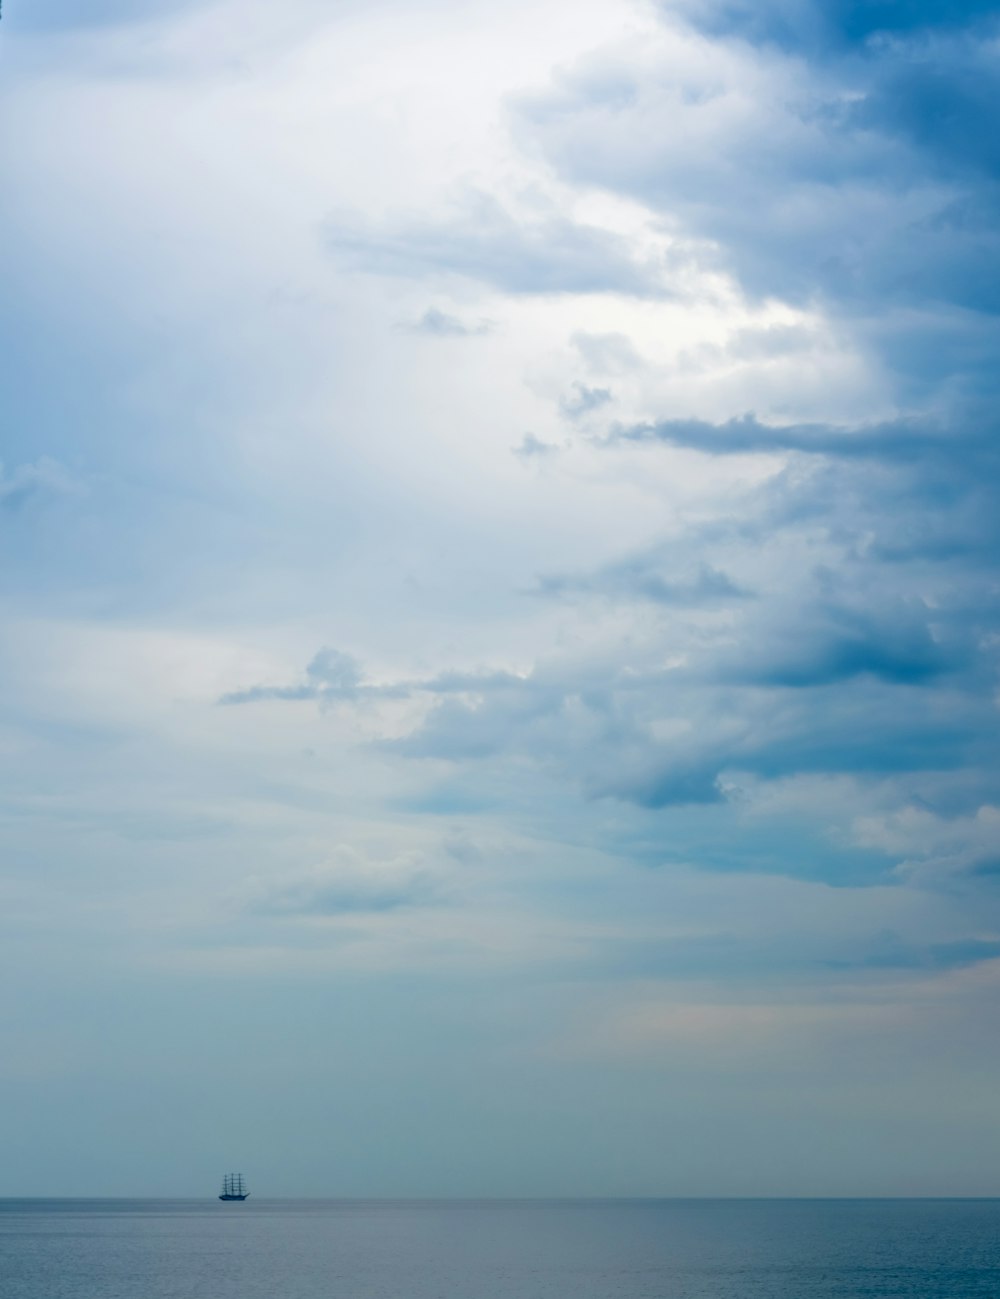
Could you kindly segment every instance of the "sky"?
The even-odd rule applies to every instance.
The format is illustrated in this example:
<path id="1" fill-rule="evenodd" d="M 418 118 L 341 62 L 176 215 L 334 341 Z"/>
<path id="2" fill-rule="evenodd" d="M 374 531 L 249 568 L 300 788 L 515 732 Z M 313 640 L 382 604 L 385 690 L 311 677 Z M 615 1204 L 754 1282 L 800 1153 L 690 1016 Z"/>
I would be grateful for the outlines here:
<path id="1" fill-rule="evenodd" d="M 1000 456 L 996 447 L 1000 319 L 1000 4 L 904 0 L 5 0 L 0 28 L 0 765 L 0 1195 L 211 1195 L 231 1168 L 259 1195 L 998 1195 L 1000 1055 Z"/>

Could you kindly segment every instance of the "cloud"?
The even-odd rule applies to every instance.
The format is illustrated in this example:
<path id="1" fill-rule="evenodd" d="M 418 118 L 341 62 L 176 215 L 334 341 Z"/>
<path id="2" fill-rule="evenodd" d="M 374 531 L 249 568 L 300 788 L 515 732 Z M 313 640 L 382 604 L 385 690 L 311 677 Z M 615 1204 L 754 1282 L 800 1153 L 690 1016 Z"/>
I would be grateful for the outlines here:
<path id="1" fill-rule="evenodd" d="M 614 562 L 594 573 L 571 575 L 546 575 L 539 579 L 537 590 L 540 595 L 559 597 L 600 597 L 613 600 L 647 600 L 655 604 L 690 606 L 712 604 L 740 598 L 747 594 L 724 573 L 703 563 L 694 575 L 687 577 L 665 574 L 663 570 L 665 557 L 653 551 Z"/>
<path id="2" fill-rule="evenodd" d="M 201 5 L 206 6 L 207 0 L 89 0 L 85 3 L 79 3 L 75 0 L 30 0 L 20 3 L 16 0 L 8 0 L 4 22 L 10 25 L 12 32 L 56 32 L 81 28 L 102 27 L 147 21 Z"/>
<path id="3" fill-rule="evenodd" d="M 520 129 L 546 155 L 563 183 L 595 186 L 642 205 L 726 267 L 749 294 L 823 309 L 836 319 L 851 321 L 914 392 L 944 378 L 973 392 L 987 378 L 1000 308 L 997 171 L 1000 112 L 991 42 L 997 5 L 848 4 L 791 3 L 694 5 L 681 11 L 698 32 L 679 27 L 672 7 L 656 47 L 638 51 L 620 43 L 565 72 L 548 92 L 524 99 L 517 110 Z M 915 336 L 922 331 L 927 344 L 918 350 Z"/>
<path id="4" fill-rule="evenodd" d="M 576 222 L 554 206 L 517 216 L 494 195 L 470 192 L 451 218 L 435 222 L 415 217 L 394 223 L 361 225 L 346 219 L 331 219 L 326 226 L 327 245 L 332 252 L 360 270 L 375 274 L 417 279 L 455 277 L 478 281 L 513 295 L 614 293 L 653 298 L 669 292 L 667 264 L 637 257 L 632 243 L 619 233 L 600 227 Z"/>
<path id="5" fill-rule="evenodd" d="M 896 860 L 899 877 L 927 882 L 960 880 L 996 874 L 996 835 L 1000 827 L 1000 810 L 995 804 L 985 803 L 957 816 L 934 809 L 923 800 L 911 800 L 903 805 L 856 816 L 851 827 L 852 836 L 861 846 L 875 848 Z"/>
<path id="6" fill-rule="evenodd" d="M 506 671 L 487 670 L 470 672 L 446 670 L 429 677 L 376 683 L 368 680 L 361 665 L 353 655 L 325 646 L 315 654 L 299 681 L 288 685 L 257 685 L 223 694 L 218 701 L 222 705 L 251 704 L 271 700 L 292 702 L 316 701 L 322 704 L 368 700 L 406 699 L 420 692 L 444 696 L 455 694 L 481 693 L 502 690 L 523 679 Z"/>
<path id="7" fill-rule="evenodd" d="M 494 325 L 491 321 L 482 320 L 470 325 L 459 318 L 432 306 L 413 324 L 407 327 L 413 332 L 436 337 L 476 337 L 492 332 Z"/>
<path id="8" fill-rule="evenodd" d="M 472 762 L 495 774 L 510 763 L 573 783 L 588 799 L 615 799 L 647 810 L 726 801 L 743 776 L 774 782 L 809 773 L 890 775 L 966 772 L 970 799 L 996 787 L 995 676 L 1000 649 L 1000 619 L 989 567 L 954 569 L 954 547 L 943 544 L 937 521 L 951 519 L 956 499 L 937 461 L 931 473 L 907 452 L 899 463 L 912 477 L 905 489 L 891 460 L 885 469 L 871 450 L 904 435 L 894 430 L 872 434 L 865 454 L 839 459 L 814 451 L 818 467 L 799 476 L 782 471 L 745 494 L 733 519 L 713 520 L 660 545 L 581 573 L 543 575 L 534 594 L 597 609 L 608 606 L 608 635 L 567 652 L 550 651 L 527 669 L 446 670 L 370 686 L 354 660 L 314 661 L 303 683 L 240 692 L 239 699 L 419 698 L 423 704 L 402 730 L 377 742 L 384 751 L 411 759 L 451 762 L 467 774 Z M 767 443 L 771 431 L 755 424 L 722 432 L 741 445 Z M 901 554 L 916 509 L 929 544 Z M 795 430 L 794 439 L 814 449 L 819 438 L 837 440 L 830 431 Z M 805 866 L 793 860 L 779 869 L 796 872 Z M 864 537 L 876 512 L 879 530 Z"/>
<path id="9" fill-rule="evenodd" d="M 558 454 L 561 448 L 557 445 L 540 439 L 530 432 L 525 434 L 520 444 L 512 449 L 514 455 L 525 461 L 543 459 Z"/>
<path id="10" fill-rule="evenodd" d="M 813 329 L 800 325 L 776 323 L 762 326 L 752 326 L 735 330 L 723 345 L 704 343 L 686 357 L 687 364 L 695 368 L 706 367 L 729 361 L 753 363 L 806 355 L 821 342 Z"/>
<path id="11" fill-rule="evenodd" d="M 461 827 L 457 827 L 447 834 L 442 846 L 447 855 L 463 866 L 472 866 L 477 865 L 483 860 L 483 854 L 481 849 L 474 839 Z"/>
<path id="12" fill-rule="evenodd" d="M 271 882 L 249 881 L 250 909 L 259 914 L 301 917 L 329 917 L 388 913 L 433 905 L 441 900 L 435 877 L 418 854 L 407 854 L 385 861 L 371 861 L 349 847 L 341 847 L 326 861 L 303 873 Z"/>
<path id="13" fill-rule="evenodd" d="M 688 21 L 712 36 L 735 36 L 753 43 L 769 43 L 815 56 L 825 51 L 833 53 L 871 42 L 873 38 L 959 28 L 997 14 L 996 0 L 962 0 L 961 4 L 942 0 L 837 0 L 820 4 L 813 0 L 711 0 L 689 2 L 680 5 Z"/>
<path id="14" fill-rule="evenodd" d="M 613 401 L 613 394 L 609 388 L 590 387 L 578 381 L 572 384 L 570 391 L 560 399 L 559 408 L 563 416 L 571 420 L 578 420 L 604 407 Z"/>
<path id="15" fill-rule="evenodd" d="M 584 362 L 593 373 L 604 375 L 617 375 L 628 374 L 642 368 L 643 362 L 634 344 L 628 336 L 620 333 L 595 334 L 583 331 L 575 331 L 570 341 Z"/>
<path id="16" fill-rule="evenodd" d="M 852 959 L 838 959 L 827 962 L 834 969 L 905 970 L 948 970 L 965 968 L 1000 958 L 1000 939 L 963 939 L 920 946 L 905 942 L 897 935 L 890 932 L 879 936 L 868 951 Z"/>
<path id="17" fill-rule="evenodd" d="M 720 670 L 733 679 L 766 685 L 798 688 L 828 685 L 867 675 L 892 683 L 912 685 L 928 682 L 943 673 L 963 668 L 967 662 L 965 645 L 949 646 L 934 639 L 929 628 L 930 612 L 925 606 L 894 601 L 878 609 L 854 608 L 831 601 L 817 601 L 789 612 L 788 620 L 772 622 L 770 626 L 750 628 L 746 640 L 747 648 L 736 652 Z"/>
<path id="18" fill-rule="evenodd" d="M 61 464 L 47 457 L 43 457 L 34 462 L 22 464 L 8 473 L 0 463 L 0 510 L 15 514 L 35 502 L 49 497 L 71 495 L 81 491 L 81 482 Z"/>
<path id="19" fill-rule="evenodd" d="M 316 700 L 328 703 L 357 700 L 363 693 L 370 692 L 372 688 L 365 685 L 361 667 L 353 655 L 328 647 L 320 649 L 306 667 L 304 678 L 298 683 L 285 686 L 273 686 L 259 685 L 226 693 L 220 698 L 220 703 L 229 705 L 250 703 L 268 700 L 286 700 L 291 701 Z"/>
<path id="20" fill-rule="evenodd" d="M 990 737 L 990 721 L 974 705 L 915 720 L 916 696 L 931 690 L 933 677 L 923 662 L 880 656 L 872 646 L 868 657 L 838 658 L 832 653 L 781 661 L 753 680 L 747 665 L 741 665 L 744 684 L 725 682 L 731 667 L 723 656 L 705 655 L 698 666 L 645 672 L 621 664 L 609 673 L 606 664 L 547 665 L 524 678 L 506 678 L 487 689 L 442 693 L 428 714 L 407 737 L 389 742 L 391 750 L 415 758 L 527 762 L 576 781 L 588 798 L 616 798 L 648 809 L 720 801 L 726 772 L 750 772 L 770 781 L 803 772 L 904 772 L 960 766 Z"/>
<path id="21" fill-rule="evenodd" d="M 792 452 L 830 457 L 884 459 L 890 461 L 938 458 L 949 455 L 953 449 L 954 436 L 947 431 L 927 426 L 926 421 L 900 420 L 885 424 L 848 428 L 825 425 L 782 425 L 761 423 L 752 413 L 717 424 L 695 419 L 672 419 L 649 425 L 616 428 L 607 437 L 608 442 L 663 442 L 718 455 Z M 990 443 L 984 439 L 985 449 L 990 450 Z"/>

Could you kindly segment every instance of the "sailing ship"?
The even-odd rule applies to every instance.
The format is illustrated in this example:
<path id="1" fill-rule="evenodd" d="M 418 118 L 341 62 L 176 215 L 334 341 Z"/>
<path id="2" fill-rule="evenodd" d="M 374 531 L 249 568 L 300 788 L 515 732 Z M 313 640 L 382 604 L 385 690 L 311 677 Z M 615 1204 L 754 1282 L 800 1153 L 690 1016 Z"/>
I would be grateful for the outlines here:
<path id="1" fill-rule="evenodd" d="M 245 1185 L 243 1174 L 230 1173 L 225 1175 L 223 1179 L 222 1192 L 218 1198 L 224 1201 L 243 1201 L 248 1197 L 249 1193 Z"/>

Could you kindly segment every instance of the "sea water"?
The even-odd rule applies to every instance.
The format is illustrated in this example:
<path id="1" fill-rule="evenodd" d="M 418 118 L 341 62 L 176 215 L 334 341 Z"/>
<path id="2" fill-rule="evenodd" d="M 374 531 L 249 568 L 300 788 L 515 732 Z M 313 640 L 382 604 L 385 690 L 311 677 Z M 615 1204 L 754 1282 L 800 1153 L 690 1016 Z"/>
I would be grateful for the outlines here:
<path id="1" fill-rule="evenodd" d="M 252 1198 L 248 1202 L 121 1200 L 0 1200 L 0 1295 L 5 1299 L 980 1299 L 1000 1299 L 1000 1201 L 919 1200 L 407 1201 L 280 1201 Z"/>

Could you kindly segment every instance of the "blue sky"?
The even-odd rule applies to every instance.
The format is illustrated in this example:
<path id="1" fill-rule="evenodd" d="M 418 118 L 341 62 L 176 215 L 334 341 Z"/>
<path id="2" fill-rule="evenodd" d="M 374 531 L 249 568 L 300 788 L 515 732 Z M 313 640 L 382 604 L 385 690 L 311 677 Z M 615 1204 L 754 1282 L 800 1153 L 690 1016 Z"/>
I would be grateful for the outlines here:
<path id="1" fill-rule="evenodd" d="M 6 0 L 0 34 L 0 524 L 4 531 L 0 1021 L 4 1038 L 0 1194 L 207 1194 L 225 1168 L 242 1167 L 260 1194 L 983 1194 L 1000 1192 L 994 1088 L 1000 947 L 1000 813 L 997 385 L 1000 5 L 590 0 L 96 3 Z"/>

